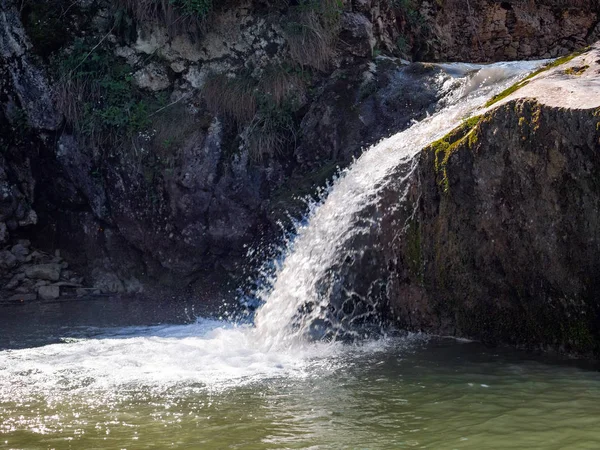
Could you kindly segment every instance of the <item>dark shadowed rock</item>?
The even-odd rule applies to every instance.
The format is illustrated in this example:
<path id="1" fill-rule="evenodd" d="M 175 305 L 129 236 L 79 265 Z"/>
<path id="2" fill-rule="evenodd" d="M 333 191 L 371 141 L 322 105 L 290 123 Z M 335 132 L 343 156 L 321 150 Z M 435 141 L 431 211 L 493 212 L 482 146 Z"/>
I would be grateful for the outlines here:
<path id="1" fill-rule="evenodd" d="M 38 292 L 39 298 L 42 300 L 52 300 L 56 299 L 60 297 L 60 287 L 55 285 L 50 285 L 48 286 L 43 286 L 39 287 Z"/>
<path id="2" fill-rule="evenodd" d="M 41 264 L 32 266 L 25 269 L 25 273 L 28 278 L 35 279 L 51 281 L 57 281 L 60 279 L 60 275 L 61 269 L 59 264 L 51 263 L 53 264 Z"/>
<path id="3" fill-rule="evenodd" d="M 10 269 L 15 267 L 18 263 L 18 261 L 16 257 L 9 251 L 0 251 L 0 267 L 3 269 Z"/>
<path id="4" fill-rule="evenodd" d="M 29 301 L 33 301 L 37 299 L 37 294 L 33 293 L 29 293 L 25 294 L 16 294 L 11 296 L 6 299 L 9 301 L 15 301 L 20 302 Z"/>

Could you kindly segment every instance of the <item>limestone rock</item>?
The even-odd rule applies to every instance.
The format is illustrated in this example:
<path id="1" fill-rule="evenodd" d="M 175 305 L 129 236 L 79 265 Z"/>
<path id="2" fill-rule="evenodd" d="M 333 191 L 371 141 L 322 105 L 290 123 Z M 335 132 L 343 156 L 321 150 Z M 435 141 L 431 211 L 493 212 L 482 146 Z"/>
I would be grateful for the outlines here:
<path id="1" fill-rule="evenodd" d="M 21 244 L 16 244 L 11 248 L 11 252 L 16 258 L 20 263 L 26 262 L 27 258 L 29 254 L 29 249 L 23 245 Z"/>
<path id="2" fill-rule="evenodd" d="M 152 91 L 160 91 L 170 87 L 170 81 L 168 75 L 162 66 L 160 66 L 154 63 L 152 63 L 134 73 L 133 77 L 135 82 L 140 88 Z"/>
<path id="3" fill-rule="evenodd" d="M 42 264 L 36 265 L 29 267 L 25 270 L 25 273 L 28 278 L 41 280 L 54 281 L 58 281 L 60 278 L 60 274 L 61 270 L 60 265 L 53 263 L 49 264 Z"/>
<path id="4" fill-rule="evenodd" d="M 18 287 L 21 281 L 25 278 L 25 274 L 23 273 L 16 273 L 11 279 L 4 287 L 4 288 L 8 290 L 12 290 Z"/>
<path id="5" fill-rule="evenodd" d="M 40 299 L 45 300 L 51 300 L 56 299 L 60 297 L 60 287 L 55 285 L 49 285 L 47 286 L 43 286 L 39 287 L 38 292 Z"/>
<path id="6" fill-rule="evenodd" d="M 362 57 L 371 57 L 374 47 L 377 42 L 373 34 L 373 25 L 363 14 L 346 12 L 342 16 L 341 22 L 342 30 L 340 38 L 347 50 L 354 55 Z"/>
<path id="7" fill-rule="evenodd" d="M 38 219 L 36 212 L 32 209 L 30 209 L 24 218 L 18 221 L 18 225 L 22 227 L 33 225 L 37 225 Z"/>
<path id="8" fill-rule="evenodd" d="M 5 269 L 11 269 L 17 266 L 18 262 L 17 258 L 9 251 L 0 251 L 0 268 Z"/>

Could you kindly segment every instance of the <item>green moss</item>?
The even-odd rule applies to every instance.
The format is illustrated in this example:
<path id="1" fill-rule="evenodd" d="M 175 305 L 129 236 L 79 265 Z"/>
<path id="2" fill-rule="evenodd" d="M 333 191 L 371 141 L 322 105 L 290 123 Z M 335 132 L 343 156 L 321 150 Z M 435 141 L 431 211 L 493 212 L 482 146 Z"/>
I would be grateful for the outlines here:
<path id="1" fill-rule="evenodd" d="M 458 127 L 442 138 L 432 143 L 428 148 L 434 152 L 434 168 L 439 181 L 438 182 L 445 193 L 449 193 L 449 182 L 447 168 L 448 161 L 452 154 L 458 147 L 462 143 L 467 142 L 470 147 L 477 142 L 477 135 L 473 133 L 474 129 L 481 120 L 481 116 L 476 116 L 466 120 Z"/>
<path id="2" fill-rule="evenodd" d="M 57 76 L 59 80 L 59 103 L 66 116 L 68 124 L 79 135 L 98 148 L 117 148 L 130 141 L 140 133 L 150 129 L 153 115 L 166 105 L 167 98 L 161 94 L 156 95 L 138 89 L 132 82 L 131 67 L 124 63 L 106 46 L 99 46 L 93 39 L 78 39 L 68 53 L 63 53 L 61 58 L 57 60 Z"/>
<path id="3" fill-rule="evenodd" d="M 485 107 L 489 107 L 502 100 L 523 87 L 529 84 L 530 80 L 541 73 L 562 65 L 570 61 L 576 57 L 588 51 L 589 47 L 585 48 L 585 49 L 578 51 L 557 59 L 528 75 L 527 77 L 511 86 L 505 90 L 491 98 L 485 105 Z"/>

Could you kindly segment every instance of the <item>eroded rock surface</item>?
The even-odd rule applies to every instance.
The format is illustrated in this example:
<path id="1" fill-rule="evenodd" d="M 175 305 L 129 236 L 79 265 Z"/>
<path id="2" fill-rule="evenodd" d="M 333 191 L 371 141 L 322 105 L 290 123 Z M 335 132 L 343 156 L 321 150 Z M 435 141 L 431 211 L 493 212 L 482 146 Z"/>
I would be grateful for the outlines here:
<path id="1" fill-rule="evenodd" d="M 563 352 L 598 356 L 600 352 L 600 280 L 597 276 L 600 265 L 600 183 L 600 95 L 577 102 L 578 95 L 590 93 L 590 80 L 597 80 L 600 73 L 600 49 L 596 46 L 592 50 L 533 79 L 523 93 L 517 92 L 484 114 L 474 126 L 464 125 L 420 154 L 409 193 L 402 208 L 390 207 L 398 196 L 393 182 L 382 199 L 379 210 L 393 211 L 383 218 L 378 243 L 384 251 L 378 258 L 378 267 L 387 270 L 385 299 L 389 301 L 394 320 L 403 328 L 484 340 L 488 342 L 558 349 Z M 546 90 L 554 81 L 556 89 L 568 87 L 574 95 L 560 107 L 553 104 L 555 90 Z M 589 65 L 592 75 L 586 79 L 583 72 L 570 69 Z M 528 93 L 536 98 L 523 98 Z"/>
<path id="2" fill-rule="evenodd" d="M 27 238 L 48 254 L 60 247 L 64 257 L 86 277 L 84 285 L 110 292 L 141 292 L 148 286 L 159 295 L 195 285 L 207 292 L 240 275 L 248 246 L 274 239 L 288 210 L 301 215 L 303 204 L 295 199 L 313 192 L 368 145 L 401 130 L 437 107 L 438 98 L 435 81 L 441 70 L 426 64 L 409 65 L 404 58 L 422 60 L 493 60 L 556 56 L 592 40 L 598 33 L 597 3 L 585 0 L 565 8 L 558 0 L 494 2 L 422 1 L 393 2 L 386 0 L 345 1 L 333 11 L 306 11 L 291 5 L 276 6 L 257 0 L 217 9 L 201 27 L 192 20 L 178 20 L 172 7 L 163 15 L 126 8 L 121 1 L 1 0 L 0 11 L 0 242 L 5 248 L 0 264 L 10 271 L 24 256 L 11 250 L 19 238 Z"/>

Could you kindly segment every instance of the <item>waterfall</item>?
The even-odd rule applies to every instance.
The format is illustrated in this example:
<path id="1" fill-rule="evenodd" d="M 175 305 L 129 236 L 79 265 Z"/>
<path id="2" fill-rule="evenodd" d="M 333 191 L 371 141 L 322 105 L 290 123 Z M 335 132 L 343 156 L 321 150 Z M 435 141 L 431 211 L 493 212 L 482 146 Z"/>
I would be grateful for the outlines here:
<path id="1" fill-rule="evenodd" d="M 306 222 L 298 228 L 295 240 L 289 245 L 282 263 L 268 286 L 259 291 L 257 295 L 264 302 L 255 315 L 256 333 L 267 346 L 291 346 L 293 341 L 314 334 L 314 324 L 336 325 L 328 322 L 326 317 L 336 294 L 336 274 L 333 268 L 357 251 L 365 251 L 346 245 L 361 235 L 370 233 L 378 224 L 359 217 L 360 212 L 377 202 L 380 193 L 386 186 L 386 177 L 401 165 L 411 161 L 424 147 L 447 134 L 465 119 L 477 113 L 490 97 L 512 85 L 540 65 L 540 61 L 501 63 L 486 65 L 464 64 L 439 64 L 444 70 L 437 81 L 442 97 L 438 111 L 404 131 L 384 140 L 367 150 L 335 181 L 322 203 L 311 212 Z M 334 335 L 344 330 L 336 329 Z"/>
<path id="2" fill-rule="evenodd" d="M 344 355 L 378 351 L 386 340 L 364 341 L 358 346 L 350 346 L 334 339 L 310 340 L 306 336 L 335 338 L 342 332 L 352 331 L 353 322 L 345 320 L 345 309 L 339 307 L 340 295 L 353 295 L 352 277 L 340 283 L 340 276 L 349 260 L 369 251 L 377 253 L 377 249 L 368 248 L 363 239 L 378 229 L 378 200 L 393 181 L 398 203 L 409 187 L 408 180 L 415 156 L 425 146 L 449 132 L 469 116 L 477 113 L 489 98 L 514 83 L 539 66 L 539 61 L 488 65 L 444 64 L 436 84 L 442 95 L 437 112 L 404 131 L 382 141 L 366 151 L 336 179 L 296 232 L 269 283 L 256 293 L 263 304 L 256 312 L 254 325 L 236 324 L 227 321 L 199 319 L 195 324 L 75 330 L 70 334 L 58 334 L 49 345 L 0 352 L 0 403 L 19 399 L 29 399 L 39 395 L 64 401 L 75 392 L 108 404 L 115 392 L 164 392 L 203 389 L 218 390 L 275 377 L 305 377 L 317 370 L 333 370 L 341 364 L 349 364 Z M 410 344 L 409 340 L 393 341 L 394 350 Z M 369 307 L 369 293 L 362 292 L 363 299 Z M 337 308 L 336 314 L 331 313 L 332 306 Z"/>

